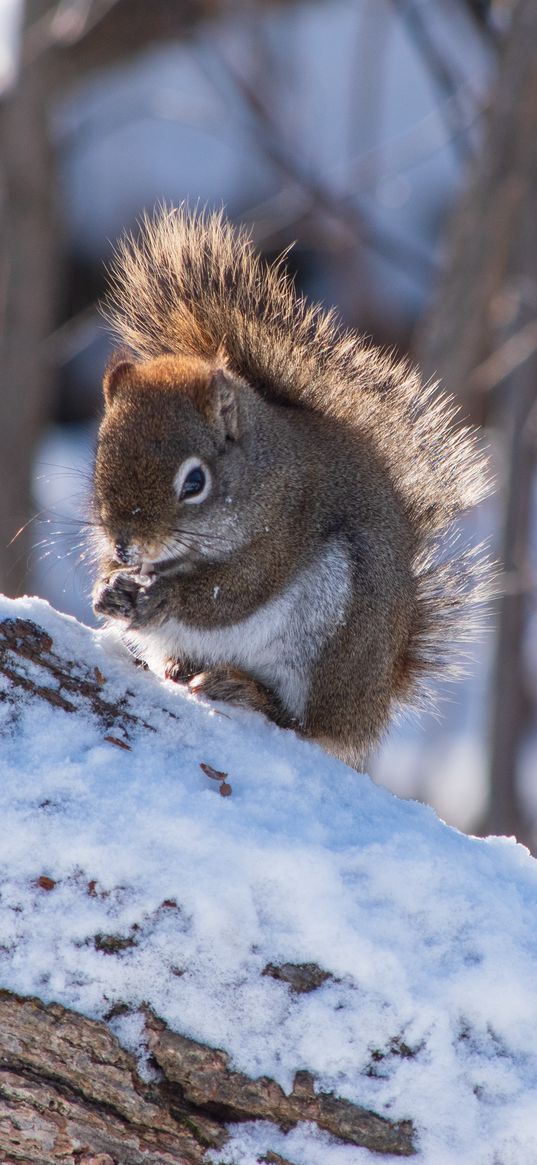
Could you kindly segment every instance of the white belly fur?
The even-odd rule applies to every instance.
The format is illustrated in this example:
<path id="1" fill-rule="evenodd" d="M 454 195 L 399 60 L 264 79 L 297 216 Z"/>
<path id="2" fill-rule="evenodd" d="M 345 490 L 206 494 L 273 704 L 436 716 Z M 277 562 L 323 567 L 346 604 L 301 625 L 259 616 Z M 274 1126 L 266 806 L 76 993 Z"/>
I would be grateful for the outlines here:
<path id="1" fill-rule="evenodd" d="M 344 619 L 351 592 L 350 567 L 347 553 L 341 545 L 333 542 L 316 561 L 298 575 L 285 591 L 261 606 L 251 615 L 235 624 L 208 629 L 198 628 L 172 618 L 160 627 L 140 636 L 139 645 L 150 667 L 159 672 L 168 658 L 189 657 L 202 669 L 215 664 L 228 663 L 242 669 L 275 692 L 290 715 L 300 720 L 306 708 L 311 668 L 325 642 Z M 214 602 L 218 603 L 220 595 L 215 587 Z"/>

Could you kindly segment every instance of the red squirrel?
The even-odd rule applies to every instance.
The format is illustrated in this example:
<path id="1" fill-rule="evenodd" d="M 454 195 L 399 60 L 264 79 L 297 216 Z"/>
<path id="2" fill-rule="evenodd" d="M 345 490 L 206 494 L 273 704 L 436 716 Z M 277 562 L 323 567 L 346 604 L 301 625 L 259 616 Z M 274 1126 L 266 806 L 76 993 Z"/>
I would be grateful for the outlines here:
<path id="1" fill-rule="evenodd" d="M 260 710 L 282 726 L 292 727 L 360 770 L 398 705 L 413 702 L 432 672 L 445 669 L 454 643 L 483 589 L 488 567 L 482 551 L 461 552 L 451 537 L 459 514 L 488 491 L 486 463 L 471 429 L 453 426 L 453 403 L 421 383 L 417 371 L 340 327 L 332 315 L 298 297 L 279 264 L 269 267 L 258 257 L 244 232 L 234 230 L 221 215 L 193 215 L 181 208 L 145 220 L 139 242 L 126 237 L 116 255 L 108 311 L 123 348 L 108 366 L 104 380 L 105 409 L 96 450 L 93 503 L 101 566 L 94 590 L 94 611 L 119 623 L 130 645 L 158 672 L 188 684 L 195 693 Z"/>

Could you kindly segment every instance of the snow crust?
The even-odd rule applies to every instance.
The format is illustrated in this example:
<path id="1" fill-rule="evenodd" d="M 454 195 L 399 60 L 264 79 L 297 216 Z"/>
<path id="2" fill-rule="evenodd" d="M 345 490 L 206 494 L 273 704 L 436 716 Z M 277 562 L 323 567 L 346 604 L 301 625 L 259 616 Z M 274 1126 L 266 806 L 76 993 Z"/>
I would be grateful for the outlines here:
<path id="1" fill-rule="evenodd" d="M 205 704 L 133 667 L 113 639 L 56 613 L 41 600 L 0 601 L 0 617 L 32 618 L 52 634 L 56 648 L 102 673 L 107 698 L 133 693 L 131 707 L 157 729 L 132 732 L 129 752 L 105 741 L 106 731 L 92 715 L 75 716 L 37 700 L 14 707 L 0 698 L 0 774 L 3 806 L 0 836 L 0 986 L 60 1003 L 101 1019 L 120 1001 L 132 1011 L 114 1024 L 120 1040 L 143 1056 L 137 1008 L 146 1001 L 174 1030 L 227 1051 L 238 1071 L 272 1077 L 290 1091 L 296 1070 L 307 1068 L 321 1087 L 392 1118 L 414 1120 L 423 1165 L 533 1165 L 537 1159 L 537 863 L 510 839 L 473 840 L 446 826 L 427 807 L 399 799 L 306 743 L 247 712 Z M 285 1135 L 265 1122 L 239 1126 L 217 1160 L 234 1165 L 253 1165 L 269 1148 L 301 1165 L 359 1165 L 374 1158 L 365 1150 L 339 1144 L 307 1124 Z M 294 994 L 286 983 L 262 974 L 268 964 L 314 962 L 332 976 L 309 994 Z M 232 796 L 220 797 L 218 784 L 200 769 L 201 761 L 228 775 Z M 123 949 L 107 953 L 103 935 L 130 940 Z M 51 891 L 38 884 L 42 877 L 55 881 Z"/>

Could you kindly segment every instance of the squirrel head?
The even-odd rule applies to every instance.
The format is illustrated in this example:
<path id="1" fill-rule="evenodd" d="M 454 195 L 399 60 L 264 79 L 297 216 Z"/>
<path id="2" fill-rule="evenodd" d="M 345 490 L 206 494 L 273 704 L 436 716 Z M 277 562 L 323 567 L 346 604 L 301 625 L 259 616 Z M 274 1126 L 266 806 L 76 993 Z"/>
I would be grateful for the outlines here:
<path id="1" fill-rule="evenodd" d="M 247 411 L 240 405 L 246 388 L 218 358 L 214 363 L 195 358 L 164 356 L 138 363 L 119 354 L 107 368 L 104 383 L 105 414 L 99 431 L 94 472 L 94 517 L 101 536 L 101 548 L 116 564 L 137 567 L 147 574 L 186 569 L 203 560 L 221 560 L 244 541 L 245 531 L 234 515 L 234 502 L 244 476 L 244 456 L 240 441 Z"/>

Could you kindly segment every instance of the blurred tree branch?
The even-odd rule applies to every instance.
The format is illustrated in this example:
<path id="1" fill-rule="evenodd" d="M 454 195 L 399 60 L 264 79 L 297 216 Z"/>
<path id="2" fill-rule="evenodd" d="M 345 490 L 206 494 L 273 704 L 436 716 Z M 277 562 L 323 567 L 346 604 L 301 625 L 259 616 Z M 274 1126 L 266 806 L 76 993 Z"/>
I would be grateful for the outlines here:
<path id="1" fill-rule="evenodd" d="M 325 246 L 343 250 L 346 258 L 348 277 L 356 278 L 361 248 L 366 246 L 404 269 L 415 268 L 429 276 L 434 269 L 434 259 L 426 248 L 385 225 L 379 227 L 354 188 L 341 191 L 333 188 L 327 177 L 304 162 L 300 141 L 287 142 L 269 101 L 260 90 L 258 78 L 252 79 L 229 58 L 213 46 L 227 79 L 235 86 L 249 115 L 254 128 L 256 141 L 261 143 L 266 156 L 292 186 L 287 188 L 294 208 L 291 221 L 303 221 L 313 216 L 317 241 L 322 238 Z"/>
<path id="2" fill-rule="evenodd" d="M 84 73 L 118 63 L 147 48 L 153 43 L 183 37 L 203 19 L 216 14 L 222 10 L 224 0 L 154 0 L 150 6 L 143 0 L 64 0 L 46 5 L 46 11 L 37 14 L 31 19 L 37 0 L 27 0 L 28 25 L 23 54 L 28 63 L 35 62 L 43 54 L 55 53 L 57 58 L 57 82 L 64 85 Z"/>
<path id="3" fill-rule="evenodd" d="M 458 153 L 462 162 L 468 162 L 474 156 L 475 151 L 470 138 L 470 125 L 467 106 L 475 102 L 456 66 L 439 47 L 431 31 L 429 14 L 423 6 L 414 0 L 391 0 L 391 4 L 407 27 L 411 37 L 422 57 L 437 89 L 443 100 L 438 108 L 445 120 L 453 147 Z"/>

